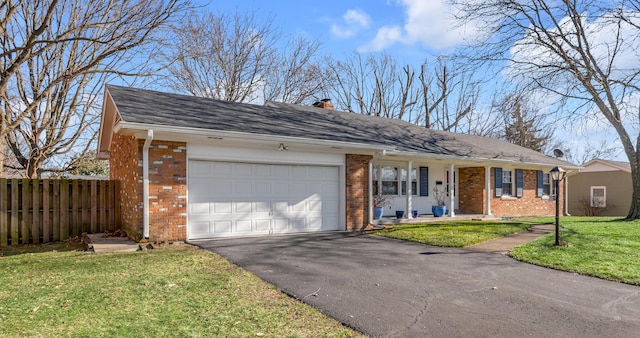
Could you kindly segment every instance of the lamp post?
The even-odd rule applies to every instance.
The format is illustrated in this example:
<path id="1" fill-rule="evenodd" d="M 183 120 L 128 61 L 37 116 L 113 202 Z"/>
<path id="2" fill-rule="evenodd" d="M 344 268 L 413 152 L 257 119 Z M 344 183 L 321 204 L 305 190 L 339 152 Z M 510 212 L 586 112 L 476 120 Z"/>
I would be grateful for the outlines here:
<path id="1" fill-rule="evenodd" d="M 565 170 L 559 167 L 554 167 L 550 172 L 551 178 L 554 180 L 556 209 L 555 222 L 555 244 L 556 246 L 560 245 L 559 238 L 559 219 L 560 217 L 559 212 L 560 200 L 559 187 L 559 183 L 565 178 L 566 172 Z"/>

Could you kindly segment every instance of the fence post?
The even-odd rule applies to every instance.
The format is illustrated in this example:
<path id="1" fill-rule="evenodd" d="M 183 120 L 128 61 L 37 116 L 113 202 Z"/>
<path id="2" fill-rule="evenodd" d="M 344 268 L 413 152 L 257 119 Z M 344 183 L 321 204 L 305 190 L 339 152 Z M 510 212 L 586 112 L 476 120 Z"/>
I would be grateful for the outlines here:
<path id="1" fill-rule="evenodd" d="M 19 206 L 19 198 L 18 179 L 12 179 L 11 182 L 11 243 L 14 245 L 19 244 L 19 216 L 18 212 Z"/>
<path id="2" fill-rule="evenodd" d="M 8 216 L 8 206 L 9 202 L 8 189 L 8 183 L 7 179 L 2 178 L 4 179 L 0 179 L 0 246 L 8 246 L 8 235 L 9 231 Z"/>
<path id="3" fill-rule="evenodd" d="M 50 201 L 51 203 L 50 194 L 50 186 L 51 182 L 47 179 L 43 179 L 42 200 L 42 216 L 43 238 L 43 242 L 48 243 L 50 239 L 51 233 L 51 221 L 50 216 L 51 218 L 50 206 L 51 208 Z"/>
<path id="4" fill-rule="evenodd" d="M 71 200 L 71 217 L 70 221 L 72 230 L 72 236 L 77 236 L 81 235 L 78 217 L 79 216 L 78 209 L 81 196 L 79 192 L 79 187 L 78 189 L 79 184 L 78 180 L 72 180 L 71 183 L 71 190 L 70 194 Z"/>
<path id="5" fill-rule="evenodd" d="M 68 239 L 70 234 L 69 219 L 69 180 L 60 180 L 60 224 L 61 228 L 60 239 L 64 240 Z"/>
<path id="6" fill-rule="evenodd" d="M 41 195 L 40 190 L 40 180 L 35 178 L 32 182 L 32 237 L 33 243 L 40 243 L 40 199 Z"/>
<path id="7" fill-rule="evenodd" d="M 60 180 L 52 180 L 53 186 L 52 211 L 53 215 L 52 219 L 53 241 L 59 241 L 61 237 L 60 212 Z"/>

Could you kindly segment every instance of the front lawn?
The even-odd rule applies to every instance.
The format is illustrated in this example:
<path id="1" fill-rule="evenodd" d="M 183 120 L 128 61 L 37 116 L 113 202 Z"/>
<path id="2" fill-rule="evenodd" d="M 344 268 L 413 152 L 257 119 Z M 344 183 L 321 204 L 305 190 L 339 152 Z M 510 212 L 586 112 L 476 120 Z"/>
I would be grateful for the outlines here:
<path id="1" fill-rule="evenodd" d="M 99 337 L 210 336 L 301 336 L 306 337 L 329 336 L 355 336 L 359 335 L 313 308 L 291 299 L 253 275 L 230 263 L 218 255 L 187 245 L 175 244 L 148 251 L 132 253 L 86 254 L 82 252 L 58 250 L 54 252 L 26 253 L 16 252 L 30 249 L 15 247 L 11 250 L 1 249 L 0 266 L 0 337 L 51 337 L 66 336 Z"/>
<path id="2" fill-rule="evenodd" d="M 469 221 L 460 221 L 458 222 L 426 223 L 427 224 L 409 224 L 394 226 L 390 228 L 375 231 L 374 234 L 387 237 L 417 242 L 435 246 L 450 247 L 463 247 L 486 241 L 492 239 L 524 231 L 530 228 L 530 225 L 518 222 L 491 222 Z"/>
<path id="3" fill-rule="evenodd" d="M 510 251 L 510 255 L 516 259 L 533 264 L 597 277 L 605 279 L 640 285 L 640 221 L 627 222 L 616 218 L 607 217 L 561 217 L 561 228 L 560 237 L 569 244 L 565 246 L 554 246 L 555 234 L 550 234 L 525 245 L 520 246 Z M 554 223 L 554 218 L 535 219 L 539 222 Z"/>

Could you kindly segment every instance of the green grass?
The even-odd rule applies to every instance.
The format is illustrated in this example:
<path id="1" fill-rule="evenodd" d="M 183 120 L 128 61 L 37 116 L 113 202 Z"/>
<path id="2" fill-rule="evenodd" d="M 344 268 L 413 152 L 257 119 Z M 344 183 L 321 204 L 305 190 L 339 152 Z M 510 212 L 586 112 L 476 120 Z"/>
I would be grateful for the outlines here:
<path id="1" fill-rule="evenodd" d="M 0 337 L 46 337 L 69 336 L 96 337 L 139 336 L 263 336 L 270 337 L 293 336 L 311 337 L 328 336 L 358 336 L 355 332 L 344 327 L 336 321 L 325 316 L 317 310 L 285 296 L 274 287 L 227 261 L 218 255 L 187 245 L 176 244 L 142 252 L 130 253 L 90 254 L 71 250 L 68 246 L 57 244 L 50 246 L 1 248 L 3 255 L 0 260 Z M 20 253 L 28 250 L 41 252 L 35 253 Z"/>
<path id="2" fill-rule="evenodd" d="M 620 219 L 601 217 L 562 217 L 560 237 L 567 242 L 567 246 L 554 246 L 555 238 L 554 234 L 547 235 L 525 245 L 517 247 L 510 251 L 510 255 L 514 258 L 529 263 L 552 268 L 631 284 L 640 285 L 640 220 L 634 221 L 624 221 Z M 554 223 L 554 218 L 543 218 L 532 220 L 537 222 Z"/>
<path id="3" fill-rule="evenodd" d="M 400 225 L 382 230 L 374 231 L 375 234 L 387 237 L 405 240 L 422 243 L 430 245 L 446 247 L 462 247 L 478 243 L 499 237 L 524 231 L 531 227 L 527 224 L 516 222 L 489 222 L 467 221 L 462 221 L 458 222 L 450 222 Z"/>

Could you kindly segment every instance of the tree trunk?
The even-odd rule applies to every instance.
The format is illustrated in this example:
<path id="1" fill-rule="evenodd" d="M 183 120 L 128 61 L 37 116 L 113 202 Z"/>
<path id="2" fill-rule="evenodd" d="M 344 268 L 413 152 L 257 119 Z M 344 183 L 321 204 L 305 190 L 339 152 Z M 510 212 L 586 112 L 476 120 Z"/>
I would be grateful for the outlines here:
<path id="1" fill-rule="evenodd" d="M 639 163 L 640 157 L 636 152 L 632 155 L 628 154 L 630 162 L 632 183 L 633 189 L 631 203 L 630 207 L 629 212 L 626 218 L 628 220 L 640 219 L 640 161 Z"/>

